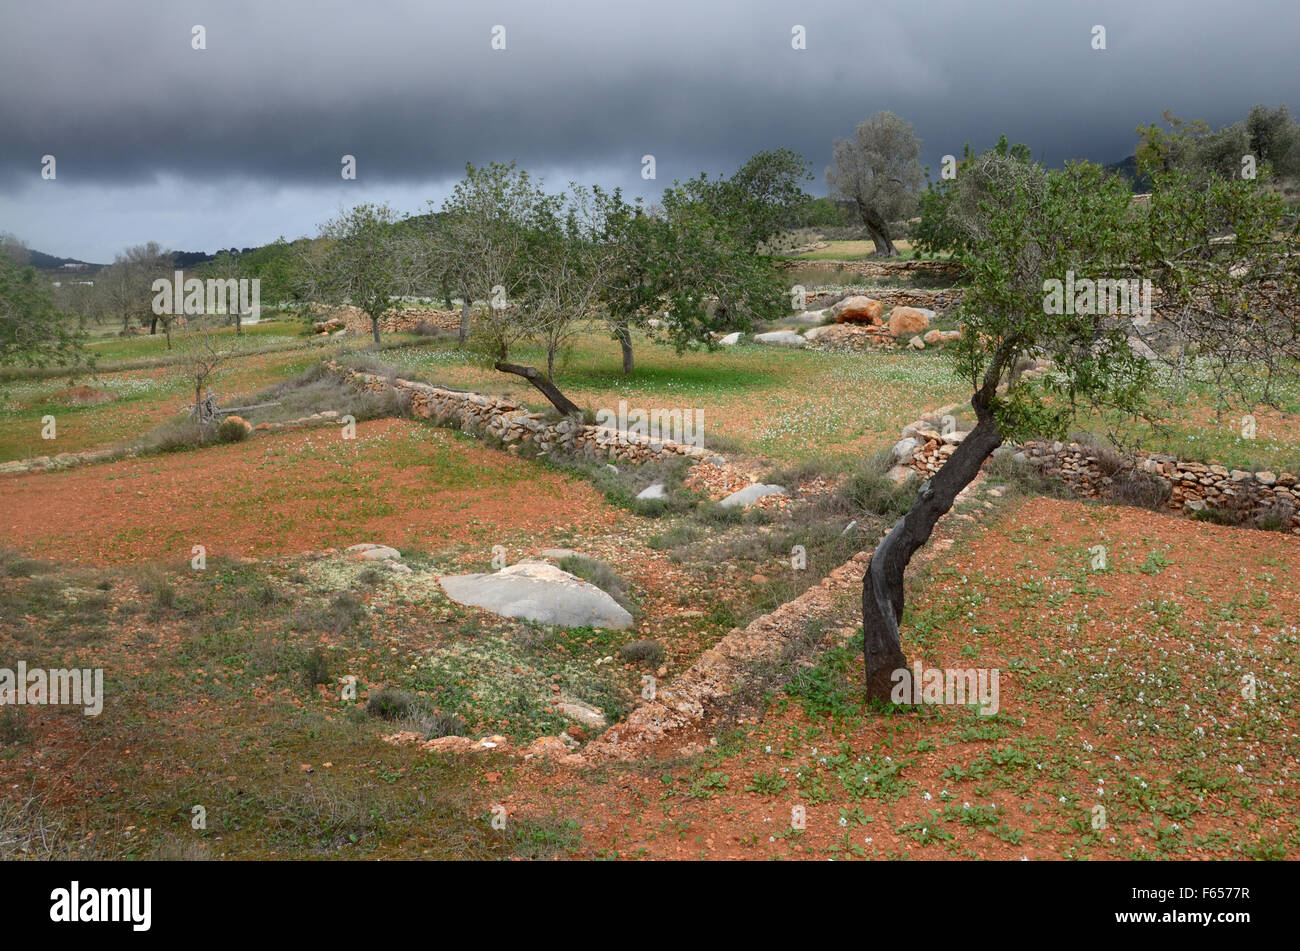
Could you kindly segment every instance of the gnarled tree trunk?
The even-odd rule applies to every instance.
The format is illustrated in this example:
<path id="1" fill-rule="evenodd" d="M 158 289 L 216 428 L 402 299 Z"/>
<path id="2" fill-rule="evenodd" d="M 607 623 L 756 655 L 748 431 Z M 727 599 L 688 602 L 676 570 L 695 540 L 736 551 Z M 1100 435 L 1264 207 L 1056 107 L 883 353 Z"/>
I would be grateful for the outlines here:
<path id="1" fill-rule="evenodd" d="M 875 257 L 898 257 L 899 253 L 888 233 L 888 223 L 871 209 L 859 204 L 859 212 L 865 226 L 875 246 Z"/>
<path id="2" fill-rule="evenodd" d="M 496 370 L 521 376 L 538 389 L 559 412 L 566 416 L 582 415 L 581 409 L 558 390 L 548 377 L 535 368 L 527 365 L 517 365 L 498 361 L 493 364 Z"/>
<path id="3" fill-rule="evenodd" d="M 862 594 L 866 690 L 867 698 L 889 702 L 894 671 L 906 668 L 898 626 L 904 609 L 904 571 L 913 554 L 928 541 L 938 520 L 950 510 L 958 494 L 976 478 L 984 462 L 1002 442 L 1002 436 L 990 409 L 976 404 L 978 422 L 941 469 L 923 485 L 913 506 L 895 525 L 874 552 L 864 577 Z"/>

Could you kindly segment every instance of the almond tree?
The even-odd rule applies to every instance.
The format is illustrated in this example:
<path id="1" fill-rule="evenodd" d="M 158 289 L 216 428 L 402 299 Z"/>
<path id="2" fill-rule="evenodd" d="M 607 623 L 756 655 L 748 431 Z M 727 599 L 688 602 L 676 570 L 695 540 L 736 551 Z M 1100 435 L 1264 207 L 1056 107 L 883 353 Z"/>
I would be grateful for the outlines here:
<path id="1" fill-rule="evenodd" d="M 389 205 L 359 204 L 322 225 L 318 240 L 302 251 L 299 258 L 302 276 L 312 298 L 325 303 L 350 304 L 364 312 L 371 321 L 374 343 L 380 343 L 380 321 L 397 307 L 401 297 L 410 292 L 418 273 L 415 243 L 396 227 L 400 218 Z"/>
<path id="2" fill-rule="evenodd" d="M 1063 436 L 1078 411 L 1088 407 L 1138 415 L 1156 388 L 1156 364 L 1139 355 L 1127 338 L 1135 332 L 1130 318 L 1104 313 L 1056 313 L 1046 305 L 1044 280 L 1064 278 L 1069 269 L 1080 279 L 1150 278 L 1161 293 L 1162 310 L 1173 329 L 1198 353 L 1197 366 L 1212 379 L 1247 401 L 1269 395 L 1278 377 L 1295 378 L 1300 354 L 1300 239 L 1278 196 L 1259 181 L 1212 181 L 1204 186 L 1181 174 L 1157 175 L 1148 213 L 1134 207 L 1125 181 L 1083 162 L 1055 171 L 994 177 L 989 183 L 988 217 L 960 256 L 970 282 L 957 311 L 965 332 L 949 356 L 969 386 L 977 422 L 942 468 L 921 486 L 915 503 L 875 549 L 863 581 L 864 656 L 868 697 L 889 701 L 893 671 L 907 667 L 898 629 L 904 606 L 904 570 L 915 552 L 926 543 L 937 523 L 1003 440 Z M 1052 373 L 1027 380 L 1016 372 L 1021 358 L 1046 355 L 1055 362 Z"/>
<path id="3" fill-rule="evenodd" d="M 480 166 L 466 165 L 466 174 L 437 212 L 430 215 L 430 226 L 423 235 L 426 283 L 431 278 L 446 284 L 463 300 L 459 342 L 464 345 L 468 336 L 472 307 L 476 301 L 486 302 L 487 333 L 507 343 L 514 337 L 510 325 L 492 326 L 503 309 L 491 305 L 516 296 L 528 241 L 527 230 L 544 194 L 525 171 L 512 162 Z"/>

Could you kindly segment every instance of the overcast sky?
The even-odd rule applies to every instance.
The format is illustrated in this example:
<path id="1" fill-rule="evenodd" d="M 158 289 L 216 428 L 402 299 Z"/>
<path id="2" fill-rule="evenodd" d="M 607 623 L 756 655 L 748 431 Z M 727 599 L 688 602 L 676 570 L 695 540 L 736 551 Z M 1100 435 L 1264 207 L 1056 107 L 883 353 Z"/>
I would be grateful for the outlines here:
<path id="1" fill-rule="evenodd" d="M 655 197 L 664 185 L 706 171 L 728 173 L 757 150 L 789 146 L 810 158 L 820 194 L 833 140 L 878 110 L 889 109 L 914 123 L 923 141 L 923 162 L 936 169 L 942 154 L 990 145 L 1003 130 L 1051 165 L 1073 156 L 1111 163 L 1132 153 L 1136 125 L 1158 119 L 1163 109 L 1218 125 L 1241 118 L 1257 101 L 1300 110 L 1299 2 L 1291 0 L 1228 4 L 1198 0 L 1012 0 L 876 3 L 859 0 L 640 0 L 537 0 L 460 3 L 441 0 L 255 0 L 10 3 L 0 17 L 0 227 L 44 252 L 105 263 L 125 245 L 155 240 L 172 249 L 210 251 L 308 234 L 340 207 L 376 199 L 413 213 L 444 197 L 466 163 L 515 159 L 557 189 L 574 179 Z M 357 180 L 340 177 L 342 155 L 357 156 Z M 641 179 L 641 157 L 655 155 L 657 180 Z M 1093 25 L 1106 27 L 1106 50 L 1091 49 Z M 56 156 L 56 179 L 40 177 L 44 155 Z M 193 26 L 206 29 L 206 50 L 192 49 Z M 790 45 L 795 24 L 806 29 L 807 49 Z M 492 30 L 505 27 L 505 50 L 492 49 Z"/>

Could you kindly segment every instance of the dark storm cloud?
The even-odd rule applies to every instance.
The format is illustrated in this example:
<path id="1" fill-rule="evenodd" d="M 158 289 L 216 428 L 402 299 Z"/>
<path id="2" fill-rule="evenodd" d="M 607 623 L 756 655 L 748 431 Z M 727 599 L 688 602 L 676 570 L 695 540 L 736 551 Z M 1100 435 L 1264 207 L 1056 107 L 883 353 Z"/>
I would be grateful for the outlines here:
<path id="1" fill-rule="evenodd" d="M 253 3 L 50 3 L 9 9 L 0 43 L 0 225 L 47 251 L 102 259 L 119 245 L 152 237 L 186 249 L 248 244 L 306 231 L 343 202 L 389 197 L 406 210 L 443 195 L 466 161 L 516 159 L 558 187 L 571 178 L 617 184 L 652 197 L 664 183 L 705 170 L 729 171 L 756 150 L 788 145 L 810 157 L 819 182 L 834 139 L 877 110 L 889 108 L 916 124 L 930 165 L 968 141 L 983 147 L 1004 130 L 1051 164 L 1076 156 L 1111 162 L 1132 152 L 1134 127 L 1169 109 L 1218 124 L 1241 117 L 1254 102 L 1300 104 L 1300 78 L 1290 65 L 1300 14 L 1291 0 L 1236 10 L 1198 1 L 862 4 L 861 0 L 611 3 L 340 3 L 279 0 Z M 358 182 L 342 182 L 339 161 L 345 153 L 358 157 Z M 57 158 L 58 180 L 40 181 L 40 159 L 47 153 Z M 657 157 L 658 182 L 640 180 L 641 155 Z M 1107 50 L 1089 47 L 1093 24 L 1107 27 Z M 795 23 L 807 28 L 807 50 L 790 48 Z M 193 25 L 205 26 L 207 50 L 191 49 Z M 506 50 L 490 49 L 491 29 L 506 27 Z"/>

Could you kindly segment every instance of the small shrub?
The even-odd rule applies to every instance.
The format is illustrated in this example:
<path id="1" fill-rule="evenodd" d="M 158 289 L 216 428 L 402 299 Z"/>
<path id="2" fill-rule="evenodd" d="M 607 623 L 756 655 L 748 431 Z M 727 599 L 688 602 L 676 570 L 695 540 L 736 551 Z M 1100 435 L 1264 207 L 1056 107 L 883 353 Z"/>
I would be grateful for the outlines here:
<path id="1" fill-rule="evenodd" d="M 32 735 L 23 715 L 23 711 L 13 707 L 6 707 L 0 715 L 0 744 L 7 745 L 15 745 L 29 741 Z"/>
<path id="2" fill-rule="evenodd" d="M 416 697 L 408 692 L 389 688 L 385 688 L 369 695 L 365 710 L 369 714 L 389 721 L 408 718 L 418 709 Z"/>
<path id="3" fill-rule="evenodd" d="M 180 418 L 161 425 L 143 439 L 142 447 L 147 451 L 164 453 L 190 450 L 204 445 L 204 429 L 190 418 Z"/>
<path id="4" fill-rule="evenodd" d="M 1270 531 L 1289 531 L 1295 512 L 1295 505 L 1289 500 L 1278 498 L 1271 504 L 1260 511 L 1255 518 L 1256 524 L 1260 529 Z"/>
<path id="5" fill-rule="evenodd" d="M 217 442 L 225 444 L 241 442 L 249 438 L 250 430 L 241 420 L 228 418 L 218 425 L 215 432 Z"/>
<path id="6" fill-rule="evenodd" d="M 403 729 L 418 733 L 426 739 L 434 739 L 449 736 L 460 736 L 465 734 L 466 726 L 463 720 L 453 714 L 416 708 L 399 724 Z"/>
<path id="7" fill-rule="evenodd" d="M 645 639 L 627 643 L 618 651 L 622 659 L 630 663 L 639 663 L 656 668 L 662 661 L 664 654 L 663 646 L 654 640 Z"/>
<path id="8" fill-rule="evenodd" d="M 1154 474 L 1130 467 L 1114 472 L 1109 490 L 1111 498 L 1121 504 L 1130 505 L 1153 510 L 1162 510 L 1166 506 L 1171 494 L 1170 483 Z"/>
<path id="9" fill-rule="evenodd" d="M 331 679 L 328 661 L 323 649 L 317 645 L 305 656 L 302 662 L 302 674 L 304 682 L 308 690 L 313 690 L 317 685 L 329 683 Z"/>

